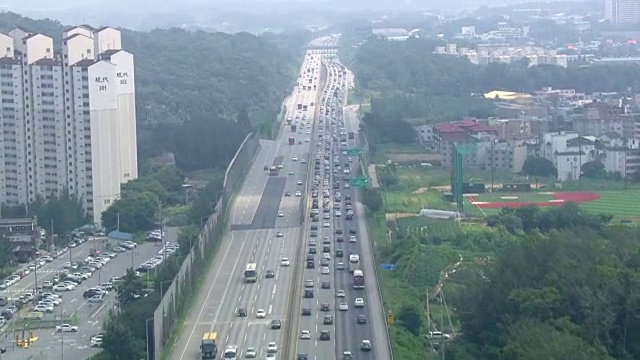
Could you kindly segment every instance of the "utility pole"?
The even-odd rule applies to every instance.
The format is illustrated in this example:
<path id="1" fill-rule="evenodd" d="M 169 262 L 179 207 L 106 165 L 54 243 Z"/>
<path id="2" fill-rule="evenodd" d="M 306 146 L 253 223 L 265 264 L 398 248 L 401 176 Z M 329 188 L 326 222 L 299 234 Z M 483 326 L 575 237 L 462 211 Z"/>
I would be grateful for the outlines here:
<path id="1" fill-rule="evenodd" d="M 496 138 L 492 139 L 491 158 L 491 191 L 493 194 L 494 190 L 494 180 L 495 162 L 494 164 L 495 158 L 495 146 Z"/>
<path id="2" fill-rule="evenodd" d="M 51 223 L 51 227 L 50 232 L 51 230 L 51 237 L 50 235 L 51 241 L 50 251 L 51 250 L 52 250 L 54 246 L 54 221 L 52 218 Z"/>
<path id="3" fill-rule="evenodd" d="M 117 230 L 119 233 L 120 229 L 120 215 L 118 211 L 117 216 Z"/>
<path id="4" fill-rule="evenodd" d="M 63 331 L 59 332 L 61 333 L 61 359 L 64 360 L 64 330 L 62 327 L 62 326 L 64 323 L 64 312 L 61 305 L 61 321 L 60 319 L 61 329 Z"/>

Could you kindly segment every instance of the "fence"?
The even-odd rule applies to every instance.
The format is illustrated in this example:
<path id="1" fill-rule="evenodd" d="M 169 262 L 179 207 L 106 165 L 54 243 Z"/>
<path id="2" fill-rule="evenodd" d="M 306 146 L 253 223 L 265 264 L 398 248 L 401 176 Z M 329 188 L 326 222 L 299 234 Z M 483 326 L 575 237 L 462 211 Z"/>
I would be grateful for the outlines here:
<path id="1" fill-rule="evenodd" d="M 226 171 L 221 196 L 192 248 L 182 264 L 181 268 L 171 284 L 166 290 L 160 303 L 154 313 L 152 324 L 153 333 L 148 329 L 150 352 L 149 360 L 160 359 L 166 344 L 178 323 L 181 314 L 186 311 L 191 303 L 190 299 L 197 293 L 197 282 L 207 269 L 206 262 L 210 260 L 213 251 L 223 235 L 225 218 L 227 208 L 235 190 L 241 181 L 245 171 L 251 163 L 260 146 L 258 136 L 254 134 L 249 134 L 240 146 Z"/>

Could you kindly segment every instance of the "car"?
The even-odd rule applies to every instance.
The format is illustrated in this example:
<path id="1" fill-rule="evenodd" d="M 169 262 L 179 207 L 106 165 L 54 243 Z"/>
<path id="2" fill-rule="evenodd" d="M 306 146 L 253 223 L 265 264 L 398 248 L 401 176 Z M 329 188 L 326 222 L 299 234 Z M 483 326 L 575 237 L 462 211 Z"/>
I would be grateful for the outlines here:
<path id="1" fill-rule="evenodd" d="M 278 217 L 284 217 L 284 212 L 280 211 L 278 213 Z"/>
<path id="2" fill-rule="evenodd" d="M 321 306 L 321 311 L 325 312 L 330 311 L 330 304 L 328 303 L 322 303 Z"/>
<path id="3" fill-rule="evenodd" d="M 265 277 L 268 278 L 274 278 L 275 276 L 275 272 L 272 270 L 267 270 L 265 274 Z"/>
<path id="4" fill-rule="evenodd" d="M 357 234 L 356 233 L 356 229 L 354 228 L 350 228 L 349 233 L 353 235 Z"/>
<path id="5" fill-rule="evenodd" d="M 103 295 L 94 295 L 94 296 L 88 299 L 87 301 L 91 303 L 101 303 L 103 300 Z"/>
<path id="6" fill-rule="evenodd" d="M 293 156 L 292 160 L 294 161 L 298 161 L 298 157 L 297 156 Z"/>
<path id="7" fill-rule="evenodd" d="M 341 302 L 339 305 L 339 310 L 342 311 L 347 311 L 348 309 L 348 303 L 345 302 Z"/>
<path id="8" fill-rule="evenodd" d="M 300 339 L 311 339 L 311 335 L 309 330 L 302 330 L 301 332 Z"/>
<path id="9" fill-rule="evenodd" d="M 310 316 L 312 312 L 310 308 L 303 308 L 302 311 L 301 310 L 303 316 Z"/>
<path id="10" fill-rule="evenodd" d="M 54 292 L 55 291 L 70 291 L 74 289 L 75 287 L 75 286 L 68 284 L 59 284 L 53 287 Z"/>
<path id="11" fill-rule="evenodd" d="M 333 320 L 333 316 L 329 315 L 325 315 L 323 318 L 323 324 L 326 325 L 332 325 L 334 321 Z"/>
<path id="12" fill-rule="evenodd" d="M 247 309 L 245 308 L 239 308 L 237 311 L 237 315 L 240 317 L 246 317 L 247 315 Z"/>
<path id="13" fill-rule="evenodd" d="M 365 303 L 364 304 L 364 299 L 362 298 L 356 298 L 355 301 L 355 307 L 364 307 Z"/>
<path id="14" fill-rule="evenodd" d="M 350 243 L 354 243 L 358 241 L 357 240 L 355 236 L 354 235 L 350 235 L 349 237 L 349 241 Z"/>
<path id="15" fill-rule="evenodd" d="M 285 197 L 290 197 L 291 195 L 292 194 L 288 191 L 284 192 L 284 194 Z"/>
<path id="16" fill-rule="evenodd" d="M 349 351 L 344 351 L 342 355 L 342 359 L 340 360 L 352 360 L 354 359 L 352 353 Z"/>
<path id="17" fill-rule="evenodd" d="M 362 340 L 361 345 L 361 350 L 364 351 L 371 351 L 372 348 L 370 340 Z"/>
<path id="18" fill-rule="evenodd" d="M 277 346 L 276 342 L 269 342 L 267 346 L 267 352 L 270 353 L 277 353 Z"/>
<path id="19" fill-rule="evenodd" d="M 37 305 L 33 308 L 33 311 L 37 312 L 46 313 L 52 313 L 54 309 L 53 310 L 53 305 L 43 304 L 42 303 Z"/>
<path id="20" fill-rule="evenodd" d="M 312 288 L 314 287 L 314 283 L 313 280 L 306 280 L 305 283 L 305 287 L 308 288 Z"/>
<path id="21" fill-rule="evenodd" d="M 267 360 L 276 360 L 276 354 L 274 353 L 268 353 L 265 358 Z"/>
<path id="22" fill-rule="evenodd" d="M 302 195 L 301 191 L 296 191 L 295 194 L 296 197 L 301 197 Z"/>
<path id="23" fill-rule="evenodd" d="M 284 236 L 285 235 L 281 232 L 277 232 L 276 235 L 276 237 L 280 238 Z"/>
<path id="24" fill-rule="evenodd" d="M 331 285 L 329 281 L 323 281 L 321 287 L 323 289 L 330 289 L 331 287 Z"/>
<path id="25" fill-rule="evenodd" d="M 294 175 L 294 172 L 293 171 L 289 171 L 288 174 L 289 175 Z"/>
<path id="26" fill-rule="evenodd" d="M 359 324 L 365 324 L 367 323 L 367 319 L 366 315 L 362 314 L 358 315 L 357 316 L 356 323 Z"/>
<path id="27" fill-rule="evenodd" d="M 323 267 L 322 266 L 321 273 L 321 274 L 326 275 L 330 274 L 330 270 L 329 267 L 325 267 L 327 266 Z"/>
<path id="28" fill-rule="evenodd" d="M 325 221 L 325 222 L 322 223 L 322 227 L 324 228 L 328 228 L 330 227 L 330 223 Z"/>
<path id="29" fill-rule="evenodd" d="M 304 298 L 313 298 L 314 296 L 313 290 L 305 290 L 304 293 Z"/>
<path id="30" fill-rule="evenodd" d="M 46 280 L 48 281 L 43 281 L 42 286 L 43 289 L 52 289 L 54 285 L 52 281 L 50 281 Z"/>
<path id="31" fill-rule="evenodd" d="M 330 339 L 331 337 L 329 331 L 323 330 L 320 334 L 320 340 L 325 341 L 331 340 Z"/>
<path id="32" fill-rule="evenodd" d="M 256 358 L 257 354 L 257 351 L 255 347 L 247 347 L 247 348 L 245 351 L 245 358 Z"/>
<path id="33" fill-rule="evenodd" d="M 281 329 L 282 325 L 281 321 L 278 319 L 273 319 L 271 322 L 271 329 L 276 330 L 277 330 Z"/>
<path id="34" fill-rule="evenodd" d="M 342 262 L 338 262 L 336 265 L 336 269 L 339 270 L 344 270 L 345 268 L 345 264 Z"/>
<path id="35" fill-rule="evenodd" d="M 289 258 L 284 257 L 286 258 L 282 258 L 281 262 L 281 266 L 286 267 L 290 266 L 290 262 Z"/>
<path id="36" fill-rule="evenodd" d="M 345 290 L 337 290 L 336 295 L 336 297 L 341 298 L 347 297 L 346 296 L 346 294 Z"/>
<path id="37" fill-rule="evenodd" d="M 265 318 L 266 316 L 266 311 L 263 309 L 258 309 L 256 312 L 256 318 Z"/>
<path id="38" fill-rule="evenodd" d="M 73 326 L 69 324 L 63 324 L 56 326 L 56 331 L 60 333 L 61 332 L 78 332 L 78 328 L 77 326 Z"/>
<path id="39" fill-rule="evenodd" d="M 303 184 L 302 180 L 297 180 L 297 185 L 302 185 Z"/>

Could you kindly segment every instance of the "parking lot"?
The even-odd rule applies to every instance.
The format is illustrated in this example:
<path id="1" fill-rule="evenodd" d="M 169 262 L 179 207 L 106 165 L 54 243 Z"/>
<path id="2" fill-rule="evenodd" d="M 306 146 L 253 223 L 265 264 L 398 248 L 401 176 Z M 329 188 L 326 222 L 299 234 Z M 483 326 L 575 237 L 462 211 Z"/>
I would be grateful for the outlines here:
<path id="1" fill-rule="evenodd" d="M 129 267 L 139 268 L 143 264 L 154 258 L 156 263 L 160 261 L 157 257 L 163 257 L 159 252 L 162 248 L 162 242 L 145 243 L 130 249 L 118 249 L 108 254 L 102 251 L 92 259 L 87 259 L 92 250 L 101 247 L 88 241 L 71 249 L 57 258 L 49 260 L 37 270 L 38 288 L 46 281 L 53 281 L 56 276 L 60 277 L 59 282 L 51 289 L 42 289 L 43 293 L 59 294 L 61 300 L 57 301 L 52 296 L 39 305 L 51 305 L 37 307 L 42 312 L 32 312 L 37 300 L 29 301 L 19 313 L 9 320 L 2 330 L 5 336 L 0 338 L 0 346 L 8 350 L 1 359 L 86 359 L 98 350 L 91 345 L 90 337 L 100 332 L 103 319 L 110 309 L 117 309 L 116 293 L 113 279 L 122 276 Z M 3 307 L 4 312 L 16 298 L 30 298 L 36 286 L 35 273 L 31 272 L 19 281 L 0 292 L 0 296 L 9 299 L 9 304 Z M 39 339 L 26 349 L 16 346 L 15 336 L 22 337 L 22 332 L 18 327 L 22 328 L 25 317 L 41 317 L 37 324 L 45 324 L 46 328 L 36 329 L 33 334 Z M 177 229 L 166 228 L 165 243 L 175 241 L 177 237 Z M 75 327 L 69 332 L 57 332 L 55 326 L 66 322 Z M 77 279 L 78 284 L 74 287 L 72 282 L 73 277 Z M 65 279 L 64 272 L 72 276 Z M 38 297 L 43 299 L 42 292 Z"/>

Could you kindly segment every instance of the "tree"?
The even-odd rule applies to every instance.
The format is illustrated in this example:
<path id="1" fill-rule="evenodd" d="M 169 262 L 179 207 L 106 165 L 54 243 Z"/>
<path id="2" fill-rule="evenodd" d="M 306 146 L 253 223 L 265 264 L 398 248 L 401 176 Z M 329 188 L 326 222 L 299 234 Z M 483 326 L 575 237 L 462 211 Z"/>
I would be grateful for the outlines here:
<path id="1" fill-rule="evenodd" d="M 4 271 L 7 266 L 11 265 L 14 261 L 14 257 L 13 252 L 14 248 L 11 244 L 9 240 L 5 239 L 0 239 L 0 277 L 4 277 Z"/>
<path id="2" fill-rule="evenodd" d="M 418 307 L 414 304 L 403 306 L 398 313 L 398 319 L 404 326 L 410 332 L 415 335 L 419 335 L 422 327 L 422 317 Z"/>
<path id="3" fill-rule="evenodd" d="M 384 203 L 381 194 L 377 190 L 373 189 L 365 189 L 363 192 L 363 204 L 373 212 L 376 212 L 382 209 Z"/>
<path id="4" fill-rule="evenodd" d="M 70 192 L 68 188 L 64 188 L 58 197 L 52 197 L 47 199 L 39 198 L 28 207 L 29 216 L 37 216 L 38 221 L 38 225 L 46 229 L 50 229 L 53 221 L 53 231 L 57 234 L 63 234 L 71 232 L 73 230 L 90 222 L 90 219 L 85 214 L 81 200 L 77 195 Z"/>
<path id="5" fill-rule="evenodd" d="M 160 203 L 156 195 L 150 192 L 143 192 L 141 193 L 129 193 L 127 196 L 115 201 L 102 215 L 102 223 L 105 228 L 109 230 L 113 230 L 119 227 L 120 230 L 126 232 L 133 232 L 150 230 L 156 226 L 158 222 L 157 214 L 159 209 Z"/>
<path id="6" fill-rule="evenodd" d="M 117 288 L 118 300 L 119 305 L 123 310 L 127 310 L 130 305 L 141 296 L 141 291 L 144 287 L 142 280 L 137 276 L 132 268 L 128 268 L 125 275 L 123 276 L 122 281 L 118 284 Z"/>
<path id="7" fill-rule="evenodd" d="M 595 160 L 588 162 L 584 163 L 581 167 L 582 177 L 594 179 L 603 179 L 609 177 L 605 170 L 604 165 L 599 161 Z"/>
<path id="8" fill-rule="evenodd" d="M 539 157 L 531 157 L 526 159 L 523 165 L 523 172 L 530 176 L 547 177 L 553 177 L 557 176 L 557 170 L 554 166 L 552 162 L 545 158 Z"/>
<path id="9" fill-rule="evenodd" d="M 141 359 L 145 357 L 144 344 L 135 335 L 128 326 L 125 319 L 120 317 L 113 318 L 108 318 L 104 326 L 104 330 L 105 334 L 102 341 L 104 352 L 108 359 L 117 360 L 122 360 Z"/>

